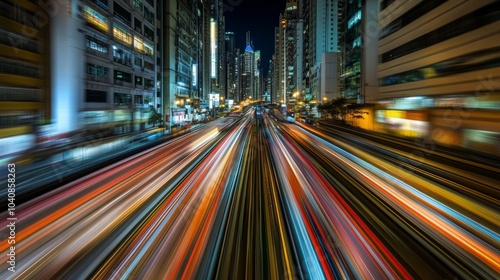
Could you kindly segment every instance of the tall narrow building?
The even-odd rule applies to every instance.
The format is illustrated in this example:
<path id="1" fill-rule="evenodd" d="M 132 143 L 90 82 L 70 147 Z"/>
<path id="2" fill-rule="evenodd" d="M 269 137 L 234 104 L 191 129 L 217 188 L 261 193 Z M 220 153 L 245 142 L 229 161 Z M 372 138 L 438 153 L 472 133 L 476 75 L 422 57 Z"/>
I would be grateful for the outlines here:
<path id="1" fill-rule="evenodd" d="M 343 31 L 342 43 L 343 49 L 342 64 L 343 62 L 341 77 L 343 89 L 343 97 L 354 102 L 363 103 L 373 103 L 376 97 L 377 82 L 375 74 L 377 70 L 377 49 L 378 27 L 377 23 L 378 11 L 378 0 L 354 0 L 352 1 L 347 1 L 344 8 L 345 16 Z"/>
<path id="2" fill-rule="evenodd" d="M 242 70 L 241 77 L 241 94 L 242 100 L 251 100 L 254 96 L 254 91 L 255 83 L 254 85 L 255 65 L 254 67 L 255 61 L 255 56 L 253 48 L 251 39 L 250 32 L 246 32 L 246 46 L 244 51 L 241 55 Z"/>
<path id="3" fill-rule="evenodd" d="M 237 61 L 236 57 L 235 32 L 226 31 L 225 34 L 226 63 L 226 74 L 225 83 L 224 87 L 226 91 L 226 98 L 229 100 L 233 100 L 233 103 L 236 98 L 236 85 L 237 75 L 236 77 L 237 71 L 236 66 Z"/>
<path id="4" fill-rule="evenodd" d="M 280 14 L 279 45 L 278 51 L 279 69 L 279 79 L 281 84 L 280 93 L 280 102 L 286 103 L 290 108 L 297 104 L 296 92 L 298 87 L 297 82 L 299 79 L 297 77 L 297 69 L 298 61 L 302 56 L 297 56 L 298 52 L 297 48 L 298 44 L 297 37 L 297 27 L 299 23 L 299 16 L 297 2 L 292 0 L 287 0 L 285 10 Z"/>
<path id="5" fill-rule="evenodd" d="M 263 77 L 264 73 L 262 72 L 261 63 L 261 54 L 260 50 L 255 50 L 254 52 L 253 75 L 254 75 L 253 82 L 253 86 L 252 99 L 257 101 L 261 101 L 264 90 L 264 81 Z"/>
<path id="6" fill-rule="evenodd" d="M 340 73 L 342 53 L 342 47 L 339 41 L 341 34 L 343 14 L 342 11 L 344 0 L 311 0 L 310 10 L 309 33 L 309 42 L 310 88 L 312 99 L 318 102 L 334 99 L 341 96 L 340 77 Z"/>
<path id="7" fill-rule="evenodd" d="M 201 106 L 201 102 L 205 97 L 205 78 L 203 70 L 206 65 L 203 54 L 203 48 L 206 37 L 205 31 L 206 25 L 203 16 L 206 11 L 197 1 L 185 0 L 163 1 L 163 50 L 162 54 L 163 68 L 163 80 L 162 82 L 163 94 L 162 110 L 167 117 L 167 121 L 174 126 L 179 124 L 201 118 L 195 109 Z"/>

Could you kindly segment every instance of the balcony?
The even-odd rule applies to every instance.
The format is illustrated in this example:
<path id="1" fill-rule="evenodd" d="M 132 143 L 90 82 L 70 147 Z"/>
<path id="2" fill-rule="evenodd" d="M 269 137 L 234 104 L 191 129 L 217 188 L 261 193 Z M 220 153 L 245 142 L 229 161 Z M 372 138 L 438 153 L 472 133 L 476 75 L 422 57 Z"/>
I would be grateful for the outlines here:
<path id="1" fill-rule="evenodd" d="M 120 58 L 114 57 L 114 62 L 127 66 L 132 67 L 132 65 L 131 60 L 127 60 Z"/>
<path id="2" fill-rule="evenodd" d="M 116 80 L 115 78 L 114 83 L 114 85 L 129 87 L 133 87 L 133 84 L 130 82 L 123 81 L 121 80 Z"/>
<path id="3" fill-rule="evenodd" d="M 86 51 L 89 55 L 90 54 L 100 57 L 105 58 L 107 59 L 108 57 L 108 53 L 104 53 L 91 48 L 87 48 Z"/>

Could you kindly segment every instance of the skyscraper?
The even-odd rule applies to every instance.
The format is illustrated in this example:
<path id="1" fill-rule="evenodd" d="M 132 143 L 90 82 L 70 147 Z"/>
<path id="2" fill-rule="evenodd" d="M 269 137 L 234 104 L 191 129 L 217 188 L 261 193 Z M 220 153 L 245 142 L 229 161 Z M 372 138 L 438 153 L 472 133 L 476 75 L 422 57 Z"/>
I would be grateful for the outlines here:
<path id="1" fill-rule="evenodd" d="M 226 32 L 225 35 L 226 62 L 226 76 L 224 88 L 226 89 L 227 99 L 234 100 L 236 99 L 236 82 L 237 78 L 236 73 L 237 75 L 236 62 L 237 64 L 236 53 L 235 36 L 234 32 Z"/>
<path id="2" fill-rule="evenodd" d="M 209 5 L 203 5 L 197 1 L 185 0 L 163 1 L 163 51 L 162 55 L 163 67 L 163 80 L 162 84 L 163 94 L 162 110 L 168 117 L 170 124 L 174 125 L 202 117 L 198 114 L 197 110 L 206 98 L 210 87 L 210 72 L 216 73 L 216 61 L 212 64 L 210 53 L 210 28 L 214 25 L 210 15 L 211 11 Z"/>
<path id="3" fill-rule="evenodd" d="M 342 46 L 343 48 L 341 81 L 343 86 L 343 97 L 347 99 L 360 103 L 373 103 L 376 97 L 377 80 L 375 74 L 377 70 L 377 47 L 378 27 L 377 23 L 378 9 L 378 1 L 374 0 L 369 0 L 365 1 L 359 0 L 347 1 L 344 8 L 345 18 L 343 28 Z"/>
<path id="4" fill-rule="evenodd" d="M 331 100 L 341 96 L 341 89 L 339 80 L 342 56 L 342 47 L 339 41 L 342 34 L 342 22 L 344 17 L 343 10 L 343 0 L 312 0 L 311 30 L 310 41 L 312 54 L 310 64 L 314 70 L 311 73 L 311 94 L 319 101 L 324 99 Z"/>
<path id="5" fill-rule="evenodd" d="M 254 98 L 254 86 L 255 86 L 254 82 L 255 60 L 255 56 L 250 35 L 250 32 L 246 32 L 246 46 L 244 51 L 245 52 L 241 54 L 242 58 L 241 88 L 242 94 L 241 93 L 242 100 L 245 100 Z"/>

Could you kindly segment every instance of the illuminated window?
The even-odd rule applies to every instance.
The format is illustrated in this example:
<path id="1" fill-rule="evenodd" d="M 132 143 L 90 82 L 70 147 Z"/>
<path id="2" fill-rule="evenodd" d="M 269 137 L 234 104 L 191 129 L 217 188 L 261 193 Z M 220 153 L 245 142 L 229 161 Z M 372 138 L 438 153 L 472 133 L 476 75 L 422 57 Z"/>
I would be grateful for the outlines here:
<path id="1" fill-rule="evenodd" d="M 128 52 L 119 48 L 113 47 L 113 51 L 114 61 L 124 65 L 131 66 L 132 61 L 132 57 L 131 53 Z"/>
<path id="2" fill-rule="evenodd" d="M 114 70 L 114 78 L 115 82 L 118 81 L 120 81 L 130 83 L 132 82 L 132 75 L 129 73 L 117 70 Z"/>
<path id="3" fill-rule="evenodd" d="M 357 37 L 353 42 L 353 48 L 358 47 L 362 46 L 361 45 L 361 36 Z"/>
<path id="4" fill-rule="evenodd" d="M 137 87 L 141 87 L 143 83 L 143 78 L 140 76 L 135 76 L 135 86 Z"/>
<path id="5" fill-rule="evenodd" d="M 133 0 L 133 3 L 134 7 L 142 12 L 143 10 L 143 4 L 141 0 Z"/>
<path id="6" fill-rule="evenodd" d="M 144 50 L 146 54 L 146 55 L 151 56 L 155 55 L 154 54 L 153 47 L 147 43 L 144 43 Z"/>
<path id="7" fill-rule="evenodd" d="M 133 44 L 132 43 L 132 34 L 125 30 L 125 29 L 118 26 L 114 26 L 113 32 L 114 38 L 120 40 L 120 41 L 129 45 Z"/>
<path id="8" fill-rule="evenodd" d="M 135 37 L 134 40 L 134 49 L 149 56 L 153 56 L 154 52 L 153 51 L 153 47 L 147 43 L 144 42 L 141 38 Z"/>
<path id="9" fill-rule="evenodd" d="M 107 54 L 108 52 L 108 44 L 95 38 L 88 35 L 86 35 L 86 44 L 87 48 L 98 51 L 102 53 Z"/>
<path id="10" fill-rule="evenodd" d="M 353 26 L 361 20 L 361 12 L 359 9 L 354 16 L 349 19 L 348 24 L 348 29 L 352 28 Z"/>
<path id="11" fill-rule="evenodd" d="M 108 10 L 109 9 L 108 4 L 108 0 L 92 0 L 90 1 L 96 4 L 102 8 L 106 10 Z"/>
<path id="12" fill-rule="evenodd" d="M 110 30 L 109 29 L 108 19 L 94 10 L 87 6 L 85 6 L 83 12 L 83 17 L 84 17 L 88 24 L 106 33 Z"/>
<path id="13" fill-rule="evenodd" d="M 144 52 L 144 44 L 142 39 L 137 37 L 134 37 L 134 49 L 141 52 Z"/>

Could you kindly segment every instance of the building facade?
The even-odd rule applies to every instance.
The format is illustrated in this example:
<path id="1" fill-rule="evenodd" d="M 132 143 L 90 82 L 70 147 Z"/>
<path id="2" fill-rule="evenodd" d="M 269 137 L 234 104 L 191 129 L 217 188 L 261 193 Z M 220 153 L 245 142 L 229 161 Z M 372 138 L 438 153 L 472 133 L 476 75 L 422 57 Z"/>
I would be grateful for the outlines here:
<path id="1" fill-rule="evenodd" d="M 159 56 L 157 29 L 160 25 L 156 15 L 155 1 L 150 0 L 116 1 L 96 0 L 76 4 L 77 18 L 55 17 L 57 27 L 51 31 L 57 35 L 51 41 L 61 48 L 57 53 L 64 54 L 52 62 L 55 72 L 59 85 L 53 85 L 53 100 L 66 110 L 55 116 L 56 122 L 62 122 L 66 116 L 80 111 L 80 118 L 70 125 L 81 125 L 87 128 L 100 127 L 111 124 L 115 134 L 137 131 L 146 127 L 150 109 L 157 108 L 160 101 L 157 95 L 157 81 L 159 71 L 157 60 Z M 84 102 L 79 106 L 81 99 L 77 96 L 67 97 L 66 88 L 72 88 L 78 91 L 80 87 L 78 79 L 82 73 L 77 72 L 79 68 L 74 65 L 80 60 L 75 53 L 81 43 L 85 46 L 83 60 L 84 67 L 83 80 Z M 74 26 L 71 28 L 64 28 L 60 26 Z M 70 81 L 70 85 L 61 81 Z M 76 105 L 70 106 L 74 101 Z"/>
<path id="2" fill-rule="evenodd" d="M 377 123 L 380 129 L 409 136 L 427 137 L 433 142 L 482 150 L 499 155 L 500 129 L 497 123 L 500 115 L 499 91 L 500 87 L 498 58 L 500 53 L 500 22 L 498 16 L 500 1 L 483 1 L 479 2 L 463 1 L 380 1 L 380 12 L 378 23 L 381 27 L 378 43 L 378 77 L 379 81 L 378 100 L 383 109 L 377 111 Z"/>
<path id="3" fill-rule="evenodd" d="M 208 92 L 208 84 L 206 80 L 206 67 L 208 67 L 203 51 L 207 37 L 206 30 L 208 25 L 206 16 L 207 8 L 192 0 L 163 1 L 163 23 L 162 27 L 163 49 L 162 94 L 163 98 L 161 107 L 170 125 L 174 127 L 183 123 L 202 118 L 198 110 L 206 92 Z"/>
<path id="4" fill-rule="evenodd" d="M 27 0 L 19 1 L 0 1 L 0 151 L 0 155 L 15 153 L 30 147 L 36 142 L 41 140 L 34 136 L 41 133 L 39 130 L 42 124 L 50 123 L 52 116 L 51 89 L 51 70 L 50 65 L 51 53 L 50 36 L 51 20 L 42 7 Z M 38 19 L 35 14 L 45 15 L 44 20 Z"/>
<path id="5" fill-rule="evenodd" d="M 39 7 L 31 1 L 7 1 L 2 1 L 2 30 L 4 38 L 19 39 L 19 43 L 12 51 L 3 52 L 2 59 L 5 62 L 19 56 L 19 61 L 6 68 L 6 74 L 14 76 L 11 82 L 2 82 L 4 89 L 8 88 L 5 100 L 16 98 L 24 103 L 7 104 L 10 112 L 5 113 L 8 117 L 10 129 L 2 133 L 2 139 L 17 135 L 30 135 L 35 137 L 35 141 L 28 141 L 31 145 L 55 138 L 67 137 L 74 134 L 97 130 L 112 134 L 117 134 L 137 131 L 146 127 L 151 108 L 157 108 L 160 101 L 158 97 L 157 85 L 159 73 L 158 64 L 159 55 L 157 30 L 160 26 L 156 13 L 157 9 L 155 0 L 118 0 L 58 1 L 52 6 L 43 5 Z M 28 130 L 16 124 L 29 124 L 35 128 Z M 19 113 L 25 116 L 19 122 Z"/>
<path id="6" fill-rule="evenodd" d="M 254 82 L 254 69 L 255 57 L 253 49 L 248 35 L 247 38 L 247 44 L 244 51 L 241 55 L 241 63 L 242 67 L 241 68 L 242 72 L 240 78 L 241 76 L 241 96 L 240 94 L 242 100 L 250 100 L 255 97 L 253 96 L 255 83 Z"/>
<path id="7" fill-rule="evenodd" d="M 226 89 L 226 99 L 235 101 L 236 95 L 236 83 L 237 75 L 236 77 L 237 72 L 236 67 L 237 60 L 235 55 L 236 53 L 235 36 L 234 32 L 226 32 L 225 35 L 226 59 L 226 75 L 225 84 L 224 88 Z"/>

